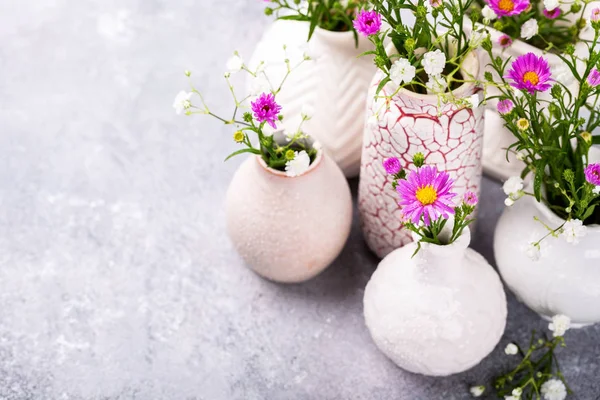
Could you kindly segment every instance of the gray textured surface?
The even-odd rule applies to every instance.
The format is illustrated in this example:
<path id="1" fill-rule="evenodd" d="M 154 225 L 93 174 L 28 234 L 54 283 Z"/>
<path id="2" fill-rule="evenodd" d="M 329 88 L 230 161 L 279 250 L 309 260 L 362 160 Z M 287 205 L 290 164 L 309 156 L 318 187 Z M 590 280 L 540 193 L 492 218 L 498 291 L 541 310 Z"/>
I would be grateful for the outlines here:
<path id="1" fill-rule="evenodd" d="M 37 0 L 33 2 L 2 0 L 0 4 L 0 399 L 16 400 L 27 399 L 208 399 L 468 399 L 468 387 L 500 371 L 507 360 L 502 351 L 509 337 L 525 341 L 530 328 L 543 328 L 546 324 L 510 297 L 508 330 L 499 348 L 477 368 L 454 377 L 439 379 L 417 376 L 398 369 L 376 350 L 362 321 L 362 291 L 378 260 L 367 252 L 356 222 L 349 242 L 337 262 L 319 278 L 301 285 L 283 286 L 261 280 L 243 266 L 224 233 L 223 197 L 229 180 L 241 159 L 223 164 L 222 159 L 233 147 L 230 129 L 208 119 L 176 117 L 171 108 L 173 96 L 186 85 L 183 68 L 194 70 L 196 83 L 217 110 L 228 110 L 226 87 L 221 79 L 225 61 L 235 48 L 248 57 L 268 21 L 261 14 L 260 2 L 243 0 L 86 0 Z M 581 399 L 595 399 L 599 390 L 600 327 L 569 333 L 569 349 L 562 354 L 565 373 Z M 499 185 L 485 179 L 479 227 L 474 246 L 492 262 L 492 229 L 503 205 Z"/>

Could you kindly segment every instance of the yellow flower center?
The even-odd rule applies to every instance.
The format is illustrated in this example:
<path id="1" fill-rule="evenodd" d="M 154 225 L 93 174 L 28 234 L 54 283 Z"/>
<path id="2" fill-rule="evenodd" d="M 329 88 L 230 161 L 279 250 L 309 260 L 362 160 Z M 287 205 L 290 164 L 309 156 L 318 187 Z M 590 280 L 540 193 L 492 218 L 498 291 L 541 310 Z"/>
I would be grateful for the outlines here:
<path id="1" fill-rule="evenodd" d="M 523 82 L 529 82 L 533 85 L 534 85 L 538 84 L 539 80 L 539 77 L 537 73 L 532 71 L 527 71 L 523 76 Z"/>
<path id="2" fill-rule="evenodd" d="M 513 11 L 513 10 L 515 6 L 514 2 L 511 0 L 500 0 L 498 4 L 498 7 L 502 10 L 508 12 Z"/>
<path id="3" fill-rule="evenodd" d="M 434 203 L 438 198 L 436 190 L 430 185 L 429 185 L 418 188 L 415 195 L 416 197 L 422 205 L 429 205 Z"/>

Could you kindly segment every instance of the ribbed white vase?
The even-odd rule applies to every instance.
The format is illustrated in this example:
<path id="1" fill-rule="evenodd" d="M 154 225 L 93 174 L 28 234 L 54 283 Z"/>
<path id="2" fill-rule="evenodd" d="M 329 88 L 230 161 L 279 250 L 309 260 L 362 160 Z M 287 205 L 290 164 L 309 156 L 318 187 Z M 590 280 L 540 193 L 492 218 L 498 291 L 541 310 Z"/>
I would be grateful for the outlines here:
<path id="1" fill-rule="evenodd" d="M 482 256 L 468 247 L 470 240 L 470 233 L 468 228 L 456 242 L 445 246 L 422 244 L 422 249 L 413 257 L 416 247 L 414 243 L 394 251 L 382 260 L 366 287 L 364 298 L 364 312 L 366 324 L 377 347 L 398 366 L 408 371 L 425 375 L 444 376 L 462 372 L 475 366 L 494 349 L 504 332 L 507 313 L 506 297 L 498 275 Z"/>
<path id="2" fill-rule="evenodd" d="M 312 58 L 290 74 L 277 98 L 278 103 L 283 107 L 282 112 L 285 117 L 283 124 L 286 129 L 295 129 L 300 121 L 303 108 L 307 106 L 313 110 L 312 118 L 303 125 L 307 132 L 322 144 L 324 149 L 340 167 L 348 178 L 359 174 L 362 143 L 362 134 L 365 117 L 365 105 L 369 84 L 376 69 L 371 57 L 358 57 L 361 53 L 372 49 L 372 44 L 362 35 L 356 48 L 353 32 L 332 32 L 317 28 L 308 44 L 305 43 L 308 35 L 308 24 L 288 21 L 276 21 L 257 47 L 249 64 L 253 66 L 264 60 L 266 64 L 266 72 L 272 82 L 279 82 L 287 70 L 284 60 L 283 43 L 288 47 L 286 51 L 293 64 L 301 59 L 302 54 L 306 53 Z"/>

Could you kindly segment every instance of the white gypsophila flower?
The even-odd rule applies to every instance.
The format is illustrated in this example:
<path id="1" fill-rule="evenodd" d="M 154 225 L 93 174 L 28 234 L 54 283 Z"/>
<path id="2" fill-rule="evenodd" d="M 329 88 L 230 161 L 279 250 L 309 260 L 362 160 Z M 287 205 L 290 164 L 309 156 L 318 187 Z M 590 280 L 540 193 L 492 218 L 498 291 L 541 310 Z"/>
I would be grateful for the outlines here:
<path id="1" fill-rule="evenodd" d="M 315 110 L 312 106 L 308 104 L 305 104 L 302 106 L 301 113 L 302 118 L 308 120 L 312 118 L 314 114 Z"/>
<path id="2" fill-rule="evenodd" d="M 526 155 L 526 154 L 522 152 L 517 152 L 516 156 L 517 160 L 523 161 L 524 159 L 525 161 Z"/>
<path id="3" fill-rule="evenodd" d="M 244 65 L 244 62 L 237 52 L 232 56 L 230 57 L 226 64 L 226 66 L 227 70 L 231 73 L 235 73 L 241 71 Z"/>
<path id="4" fill-rule="evenodd" d="M 401 58 L 395 61 L 390 69 L 389 73 L 391 81 L 398 85 L 411 82 L 414 78 L 416 73 L 416 69 L 407 58 Z"/>
<path id="5" fill-rule="evenodd" d="M 191 92 L 181 91 L 176 95 L 173 105 L 173 107 L 178 115 L 182 113 L 183 111 L 188 110 L 191 106 L 191 101 L 190 101 L 192 94 Z"/>
<path id="6" fill-rule="evenodd" d="M 523 189 L 524 185 L 524 181 L 520 177 L 516 176 L 512 176 L 504 183 L 503 188 L 504 193 L 509 196 L 514 197 L 518 196 Z"/>
<path id="7" fill-rule="evenodd" d="M 488 5 L 486 5 L 482 10 L 482 16 L 486 19 L 491 21 L 497 19 L 497 15 L 492 8 Z"/>
<path id="8" fill-rule="evenodd" d="M 520 395 L 519 397 L 511 395 L 509 396 L 505 396 L 505 400 L 520 400 Z"/>
<path id="9" fill-rule="evenodd" d="M 564 336 L 565 332 L 570 328 L 571 320 L 568 316 L 559 314 L 552 317 L 552 322 L 549 322 L 548 329 L 553 332 L 554 337 Z"/>
<path id="10" fill-rule="evenodd" d="M 527 247 L 526 254 L 532 261 L 537 261 L 539 260 L 541 256 L 540 245 L 537 243 L 529 243 L 531 244 Z"/>
<path id="11" fill-rule="evenodd" d="M 516 355 L 518 352 L 518 347 L 513 343 L 509 343 L 505 348 L 505 354 L 510 355 Z"/>
<path id="12" fill-rule="evenodd" d="M 543 1 L 545 9 L 548 11 L 552 11 L 558 7 L 559 7 L 560 3 L 559 0 L 545 0 Z"/>
<path id="13" fill-rule="evenodd" d="M 509 207 L 513 205 L 514 205 L 515 201 L 509 197 L 507 198 L 506 198 L 504 202 L 505 206 Z"/>
<path id="14" fill-rule="evenodd" d="M 472 108 L 476 108 L 480 105 L 481 101 L 481 98 L 479 94 L 472 94 L 467 100 L 469 104 L 470 104 Z"/>
<path id="15" fill-rule="evenodd" d="M 436 50 L 425 53 L 423 57 L 422 64 L 424 68 L 426 73 L 431 76 L 438 75 L 442 73 L 445 67 L 446 61 L 446 56 L 443 52 L 437 49 Z"/>
<path id="16" fill-rule="evenodd" d="M 470 38 L 469 43 L 472 48 L 476 48 L 480 47 L 484 40 L 488 37 L 488 33 L 484 31 L 473 31 Z"/>
<path id="17" fill-rule="evenodd" d="M 513 390 L 511 393 L 512 395 L 518 397 L 519 399 L 522 394 L 522 388 L 519 387 L 514 389 Z"/>
<path id="18" fill-rule="evenodd" d="M 600 186 L 594 186 L 596 187 L 592 190 L 593 194 L 597 195 L 600 194 Z"/>
<path id="19" fill-rule="evenodd" d="M 428 82 L 426 83 L 426 87 L 430 93 L 436 94 L 440 94 L 445 92 L 447 87 L 447 83 L 445 79 L 442 77 L 438 75 L 430 75 L 429 78 Z"/>
<path id="20" fill-rule="evenodd" d="M 563 63 L 561 63 L 554 71 L 555 81 L 560 82 L 566 86 L 570 86 L 571 85 L 575 82 L 575 78 L 573 75 L 572 71 Z"/>
<path id="21" fill-rule="evenodd" d="M 563 226 L 562 231 L 562 235 L 568 243 L 576 244 L 579 243 L 579 239 L 587 235 L 587 227 L 583 225 L 582 221 L 578 219 L 573 219 L 566 222 Z"/>
<path id="22" fill-rule="evenodd" d="M 532 18 L 524 23 L 521 28 L 521 37 L 526 40 L 530 39 L 534 36 L 538 34 L 539 28 L 537 20 L 536 20 Z"/>
<path id="23" fill-rule="evenodd" d="M 566 388 L 564 384 L 561 380 L 553 378 L 543 383 L 541 387 L 541 393 L 544 400 L 563 400 L 567 397 L 567 392 Z"/>
<path id="24" fill-rule="evenodd" d="M 305 173 L 308 169 L 310 165 L 310 158 L 306 152 L 303 150 L 299 152 L 294 152 L 295 154 L 294 159 L 287 161 L 285 167 L 285 172 L 288 177 L 296 177 L 301 175 Z"/>
<path id="25" fill-rule="evenodd" d="M 470 388 L 470 392 L 473 397 L 480 397 L 485 391 L 485 386 L 481 385 L 477 386 L 474 386 Z"/>

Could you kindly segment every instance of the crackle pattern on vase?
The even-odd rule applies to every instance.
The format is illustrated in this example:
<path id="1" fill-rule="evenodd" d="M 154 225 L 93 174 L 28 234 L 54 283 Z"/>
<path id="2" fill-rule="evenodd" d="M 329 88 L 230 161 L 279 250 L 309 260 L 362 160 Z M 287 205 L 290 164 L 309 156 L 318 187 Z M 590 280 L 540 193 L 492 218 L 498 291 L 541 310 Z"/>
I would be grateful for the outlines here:
<path id="1" fill-rule="evenodd" d="M 409 165 L 415 153 L 422 152 L 425 156 L 426 163 L 448 172 L 455 181 L 455 192 L 460 195 L 468 190 L 479 193 L 482 170 L 481 159 L 482 154 L 484 114 L 483 108 L 460 108 L 452 104 L 438 105 L 436 96 L 415 94 L 402 90 L 383 106 L 381 101 L 372 101 L 367 104 L 367 117 L 378 115 L 377 122 L 369 121 L 365 127 L 359 189 L 359 207 L 364 235 L 369 246 L 379 257 L 384 257 L 392 251 L 412 241 L 410 233 L 401 226 L 397 195 L 391 186 L 391 179 L 384 170 L 382 163 L 388 157 L 398 157 L 405 167 Z M 463 86 L 460 94 L 466 97 L 476 93 L 481 89 L 472 85 L 467 87 Z M 369 98 L 374 98 L 381 76 L 378 72 L 370 91 Z M 390 84 L 382 89 L 381 95 L 388 96 L 396 90 Z"/>

